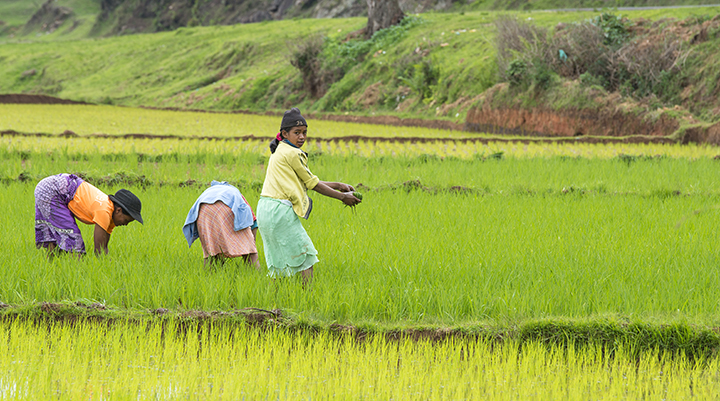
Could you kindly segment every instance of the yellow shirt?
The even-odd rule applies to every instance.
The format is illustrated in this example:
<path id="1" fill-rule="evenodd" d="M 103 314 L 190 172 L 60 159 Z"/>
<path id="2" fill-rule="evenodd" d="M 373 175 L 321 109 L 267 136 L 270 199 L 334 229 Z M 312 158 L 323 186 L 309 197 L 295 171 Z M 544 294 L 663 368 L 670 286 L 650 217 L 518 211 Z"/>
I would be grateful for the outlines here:
<path id="1" fill-rule="evenodd" d="M 294 212 L 300 217 L 304 217 L 310 207 L 310 201 L 307 195 L 307 190 L 312 189 L 320 182 L 319 178 L 311 173 L 307 165 L 307 154 L 299 148 L 282 141 L 270 157 L 261 196 L 282 200 L 287 200 L 292 203 Z"/>
<path id="2" fill-rule="evenodd" d="M 77 189 L 73 199 L 68 206 L 73 215 L 86 224 L 97 224 L 109 234 L 112 232 L 115 225 L 112 219 L 114 208 L 113 202 L 109 199 L 107 195 L 92 185 L 84 181 Z"/>

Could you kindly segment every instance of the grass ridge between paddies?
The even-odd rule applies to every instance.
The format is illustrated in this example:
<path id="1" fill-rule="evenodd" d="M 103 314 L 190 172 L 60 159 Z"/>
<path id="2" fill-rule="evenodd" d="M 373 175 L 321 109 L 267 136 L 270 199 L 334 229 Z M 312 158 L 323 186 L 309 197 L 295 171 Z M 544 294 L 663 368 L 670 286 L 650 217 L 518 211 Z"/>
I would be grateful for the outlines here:
<path id="1" fill-rule="evenodd" d="M 212 311 L 157 308 L 145 310 L 112 308 L 97 302 L 78 301 L 17 306 L 0 303 L 0 324 L 19 322 L 58 326 L 92 323 L 99 323 L 107 327 L 139 326 L 159 324 L 177 327 L 178 332 L 190 329 L 211 330 L 226 327 L 235 327 L 268 333 L 276 330 L 301 335 L 323 333 L 352 341 L 363 342 L 370 336 L 378 336 L 390 342 L 425 341 L 437 342 L 479 340 L 499 344 L 510 342 L 542 344 L 549 347 L 601 347 L 610 354 L 619 349 L 630 350 L 637 358 L 658 351 L 695 360 L 714 359 L 720 346 L 720 328 L 698 326 L 685 321 L 667 322 L 633 320 L 626 316 L 597 316 L 575 319 L 552 317 L 522 321 L 506 321 L 490 320 L 454 326 L 416 325 L 405 327 L 394 324 L 369 324 L 358 326 L 307 320 L 279 309 L 268 310 L 250 307 L 227 311 Z"/>

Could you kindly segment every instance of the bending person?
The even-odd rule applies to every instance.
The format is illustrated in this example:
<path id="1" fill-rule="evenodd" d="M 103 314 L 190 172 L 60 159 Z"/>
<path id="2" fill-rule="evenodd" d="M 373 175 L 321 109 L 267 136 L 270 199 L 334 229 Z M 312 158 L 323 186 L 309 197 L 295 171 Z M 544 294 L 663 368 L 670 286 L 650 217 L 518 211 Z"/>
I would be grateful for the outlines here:
<path id="1" fill-rule="evenodd" d="M 269 159 L 266 175 L 257 209 L 258 223 L 264 246 L 264 250 L 269 276 L 274 278 L 292 276 L 300 273 L 304 284 L 313 279 L 313 265 L 319 261 L 316 250 L 298 217 L 308 218 L 312 208 L 312 202 L 306 191 L 310 189 L 323 195 L 340 200 L 346 205 L 353 206 L 362 202 L 351 193 L 355 189 L 350 185 L 338 182 L 323 182 L 308 169 L 308 154 L 301 150 L 307 137 L 307 122 L 296 107 L 285 112 L 281 123 L 280 132 L 270 145 L 271 155 Z"/>
<path id="2" fill-rule="evenodd" d="M 188 214 L 183 227 L 183 232 L 190 247 L 196 239 L 200 239 L 204 257 L 204 264 L 218 262 L 222 265 L 226 258 L 242 257 L 246 263 L 258 269 L 260 268 L 256 245 L 256 236 L 257 226 L 254 213 L 244 197 L 237 188 L 225 182 L 212 181 L 211 186 L 202 193 L 193 205 Z"/>
<path id="3" fill-rule="evenodd" d="M 75 220 L 76 218 L 85 224 L 94 225 L 94 251 L 96 255 L 108 253 L 108 246 L 111 233 L 116 226 L 123 226 L 135 220 L 143 223 L 141 215 L 141 202 L 133 193 L 125 189 L 121 189 L 114 195 L 107 195 L 92 185 L 73 174 L 59 174 L 42 179 L 35 188 L 35 225 L 36 247 L 48 249 L 50 256 L 59 250 L 64 252 L 85 254 L 85 247 L 80 230 Z"/>

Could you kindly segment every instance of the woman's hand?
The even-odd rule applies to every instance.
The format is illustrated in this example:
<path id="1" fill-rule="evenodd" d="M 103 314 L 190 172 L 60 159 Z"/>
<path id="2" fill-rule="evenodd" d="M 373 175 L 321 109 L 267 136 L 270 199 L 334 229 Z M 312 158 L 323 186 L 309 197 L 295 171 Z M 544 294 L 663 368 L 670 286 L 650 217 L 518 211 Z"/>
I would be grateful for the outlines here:
<path id="1" fill-rule="evenodd" d="M 355 191 L 354 187 L 348 184 L 342 183 L 337 183 L 337 188 L 334 188 L 337 190 L 341 192 L 353 192 Z"/>
<path id="2" fill-rule="evenodd" d="M 312 189 L 315 191 L 323 195 L 340 200 L 345 204 L 349 206 L 353 206 L 361 202 L 361 199 L 359 199 L 353 195 L 354 187 L 347 184 L 335 182 L 325 182 L 321 181 Z"/>
<path id="3" fill-rule="evenodd" d="M 348 206 L 354 206 L 362 202 L 361 200 L 354 196 L 352 191 L 348 191 L 343 193 L 343 198 L 341 199 L 344 204 Z"/>

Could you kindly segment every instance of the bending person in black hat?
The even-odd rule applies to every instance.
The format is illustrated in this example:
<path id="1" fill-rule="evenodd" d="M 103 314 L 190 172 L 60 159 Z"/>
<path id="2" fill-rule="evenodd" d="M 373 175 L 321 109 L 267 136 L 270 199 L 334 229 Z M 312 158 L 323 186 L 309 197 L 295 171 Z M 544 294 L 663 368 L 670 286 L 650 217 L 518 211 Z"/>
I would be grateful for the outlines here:
<path id="1" fill-rule="evenodd" d="M 35 231 L 37 248 L 46 248 L 51 255 L 59 250 L 65 252 L 85 254 L 85 246 L 75 218 L 86 224 L 94 225 L 94 246 L 95 254 L 108 253 L 108 245 L 112 231 L 117 226 L 123 226 L 135 220 L 143 223 L 141 212 L 141 202 L 133 193 L 125 189 L 121 189 L 114 195 L 107 195 L 92 185 L 72 174 L 59 174 L 42 179 L 35 188 Z"/>

